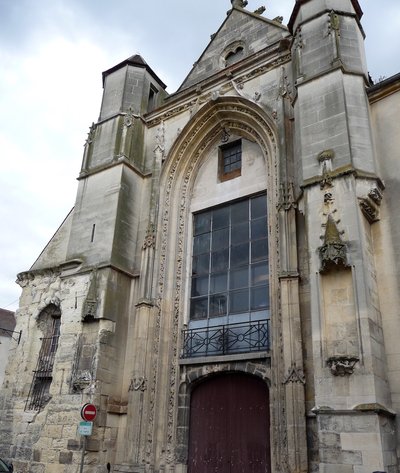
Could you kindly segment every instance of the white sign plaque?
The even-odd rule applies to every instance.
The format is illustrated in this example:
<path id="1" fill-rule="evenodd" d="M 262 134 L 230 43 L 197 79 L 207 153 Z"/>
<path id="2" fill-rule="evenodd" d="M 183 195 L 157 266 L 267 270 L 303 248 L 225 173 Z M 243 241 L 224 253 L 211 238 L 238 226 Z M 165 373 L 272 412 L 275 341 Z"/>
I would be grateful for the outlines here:
<path id="1" fill-rule="evenodd" d="M 88 436 L 92 435 L 93 422 L 84 421 L 80 421 L 82 422 L 79 422 L 78 431 L 80 435 L 84 436 Z"/>

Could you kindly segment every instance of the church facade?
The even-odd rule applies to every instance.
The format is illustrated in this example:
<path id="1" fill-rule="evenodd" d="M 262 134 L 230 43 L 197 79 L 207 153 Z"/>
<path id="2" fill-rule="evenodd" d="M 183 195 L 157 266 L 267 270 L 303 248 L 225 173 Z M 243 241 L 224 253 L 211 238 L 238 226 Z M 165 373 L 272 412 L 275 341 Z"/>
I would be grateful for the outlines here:
<path id="1" fill-rule="evenodd" d="M 167 94 L 164 83 L 140 55 L 133 56 L 103 73 L 104 93 L 98 122 L 92 125 L 86 142 L 75 205 L 30 270 L 17 275 L 22 293 L 16 317 L 22 340 L 12 348 L 0 397 L 0 456 L 13 461 L 16 472 L 59 473 L 78 471 L 84 442 L 78 432 L 81 407 L 90 401 L 99 411 L 85 445 L 84 468 L 86 472 L 175 473 L 346 473 L 399 472 L 400 446 L 400 317 L 398 311 L 400 299 L 399 133 L 400 75 L 372 85 L 367 69 L 359 0 L 297 0 L 287 27 L 280 18 L 266 19 L 263 8 L 250 12 L 243 0 L 232 0 L 228 15 L 176 93 Z"/>

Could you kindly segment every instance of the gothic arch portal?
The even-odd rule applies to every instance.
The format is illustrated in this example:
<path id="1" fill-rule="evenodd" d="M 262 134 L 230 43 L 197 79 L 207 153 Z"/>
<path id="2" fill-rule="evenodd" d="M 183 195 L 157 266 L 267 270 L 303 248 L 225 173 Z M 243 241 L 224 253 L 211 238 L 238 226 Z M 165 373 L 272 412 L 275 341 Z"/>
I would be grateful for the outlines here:
<path id="1" fill-rule="evenodd" d="M 154 355 L 152 363 L 152 372 L 156 373 L 161 362 L 165 367 L 165 356 L 167 352 L 168 377 L 166 394 L 162 404 L 166 406 L 166 458 L 174 462 L 177 428 L 176 411 L 180 371 L 179 362 L 180 338 L 185 301 L 185 252 L 188 244 L 187 237 L 187 228 L 191 190 L 203 158 L 207 152 L 219 139 L 224 130 L 228 129 L 235 134 L 258 144 L 265 162 L 267 181 L 264 188 L 268 190 L 268 196 L 271 213 L 269 219 L 271 250 L 271 266 L 274 274 L 278 274 L 279 259 L 278 242 L 278 224 L 275 210 L 278 202 L 279 176 L 278 138 L 275 126 L 264 110 L 251 101 L 237 97 L 223 97 L 209 102 L 194 115 L 182 131 L 168 154 L 161 174 L 158 225 L 160 229 L 157 239 L 155 259 L 158 263 L 158 276 L 155 282 L 155 292 L 158 302 L 158 311 L 155 322 L 154 343 Z M 157 398 L 156 379 L 150 380 L 150 394 L 149 405 L 152 412 L 149 417 L 149 431 L 155 431 Z M 271 293 L 271 311 L 279 321 L 279 284 L 277 278 L 272 278 L 270 289 Z M 279 323 L 274 323 L 272 338 L 278 340 Z M 278 415 L 274 414 L 271 425 L 282 423 Z M 279 396 L 272 388 L 271 398 Z M 277 386 L 277 381 L 271 381 L 272 386 Z"/>

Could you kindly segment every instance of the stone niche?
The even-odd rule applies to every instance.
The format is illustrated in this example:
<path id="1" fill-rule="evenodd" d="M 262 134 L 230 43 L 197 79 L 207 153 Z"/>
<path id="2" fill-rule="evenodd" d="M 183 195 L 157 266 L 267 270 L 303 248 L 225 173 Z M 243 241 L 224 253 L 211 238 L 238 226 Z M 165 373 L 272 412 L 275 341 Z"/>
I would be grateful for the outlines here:
<path id="1" fill-rule="evenodd" d="M 331 370 L 334 375 L 352 374 L 353 369 L 340 369 L 351 365 L 354 369 L 354 364 L 358 359 L 359 350 L 356 307 L 354 293 L 352 273 L 351 268 L 340 267 L 340 269 L 323 273 L 321 277 L 322 301 L 323 316 L 322 318 L 323 336 L 325 343 L 325 350 L 327 362 Z"/>

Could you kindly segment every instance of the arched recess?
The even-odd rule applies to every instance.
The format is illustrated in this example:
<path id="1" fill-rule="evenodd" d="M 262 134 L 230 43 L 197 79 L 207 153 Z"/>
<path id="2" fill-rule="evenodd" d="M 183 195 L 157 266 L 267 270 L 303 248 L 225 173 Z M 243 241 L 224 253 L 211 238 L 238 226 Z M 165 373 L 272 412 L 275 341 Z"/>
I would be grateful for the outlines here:
<path id="1" fill-rule="evenodd" d="M 39 312 L 37 320 L 38 327 L 43 336 L 40 338 L 41 344 L 31 385 L 25 406 L 25 410 L 34 410 L 38 411 L 42 410 L 51 399 L 50 388 L 53 378 L 53 370 L 55 358 L 59 343 L 61 320 L 61 310 L 59 306 L 53 303 L 51 303 Z"/>
<path id="2" fill-rule="evenodd" d="M 279 262 L 277 241 L 278 237 L 277 215 L 274 211 L 278 202 L 279 173 L 277 144 L 278 140 L 275 126 L 264 110 L 254 103 L 241 97 L 221 97 L 215 100 L 211 100 L 194 115 L 182 131 L 171 149 L 163 166 L 160 182 L 160 201 L 157 242 L 155 259 L 158 263 L 158 278 L 155 282 L 155 294 L 159 302 L 158 312 L 155 323 L 152 373 L 156 373 L 160 362 L 164 367 L 168 356 L 168 377 L 165 392 L 168 398 L 164 400 L 166 424 L 165 434 L 167 458 L 173 458 L 176 442 L 176 409 L 179 368 L 178 363 L 180 348 L 180 332 L 182 328 L 182 315 L 185 309 L 184 293 L 185 289 L 186 253 L 189 242 L 187 236 L 191 190 L 204 157 L 213 145 L 220 141 L 221 134 L 226 130 L 258 144 L 265 163 L 267 179 L 265 186 L 267 190 L 270 210 L 269 219 L 271 250 L 271 271 L 276 274 Z M 157 379 L 155 374 L 150 381 L 149 405 L 150 411 L 148 427 L 149 431 L 155 432 L 155 419 L 162 417 L 162 413 L 156 413 Z M 277 278 L 272 278 L 270 287 L 271 297 L 271 312 L 277 315 L 279 304 Z M 163 349 L 161 358 L 160 347 Z"/>
<path id="3" fill-rule="evenodd" d="M 221 364 L 208 365 L 206 369 L 202 366 L 186 367 L 179 387 L 178 404 L 178 412 L 176 432 L 177 445 L 176 446 L 176 459 L 179 464 L 187 465 L 188 460 L 189 438 L 190 406 L 191 395 L 193 390 L 200 384 L 206 381 L 210 378 L 229 373 L 235 373 L 254 377 L 261 381 L 270 391 L 271 385 L 271 369 L 270 364 L 242 361 L 244 362 L 233 362 Z M 269 415 L 271 416 L 271 410 Z"/>

